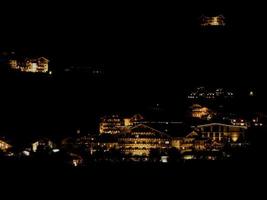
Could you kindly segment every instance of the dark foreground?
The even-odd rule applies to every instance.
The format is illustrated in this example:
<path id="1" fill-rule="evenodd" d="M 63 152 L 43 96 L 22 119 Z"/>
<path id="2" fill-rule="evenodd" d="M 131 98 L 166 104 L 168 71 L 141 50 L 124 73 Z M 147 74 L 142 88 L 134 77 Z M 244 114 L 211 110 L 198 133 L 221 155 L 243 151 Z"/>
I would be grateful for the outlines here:
<path id="1" fill-rule="evenodd" d="M 198 198 L 209 197 L 216 195 L 228 197 L 242 197 L 251 194 L 260 195 L 260 189 L 265 185 L 261 183 L 266 179 L 266 166 L 263 162 L 257 161 L 250 162 L 248 161 L 223 161 L 199 162 L 200 161 L 175 164 L 136 163 L 110 164 L 95 164 L 88 167 L 79 168 L 67 167 L 55 167 L 37 164 L 22 164 L 12 165 L 1 163 L 1 187 L 11 195 L 18 192 L 26 197 L 33 197 L 35 191 L 43 197 L 65 198 L 74 195 L 75 199 L 85 198 L 90 200 L 95 195 L 99 198 L 109 198 L 124 199 L 129 196 L 139 198 L 153 197 L 164 198 L 171 198 L 180 199 L 177 197 L 184 196 L 191 197 L 196 195 Z"/>

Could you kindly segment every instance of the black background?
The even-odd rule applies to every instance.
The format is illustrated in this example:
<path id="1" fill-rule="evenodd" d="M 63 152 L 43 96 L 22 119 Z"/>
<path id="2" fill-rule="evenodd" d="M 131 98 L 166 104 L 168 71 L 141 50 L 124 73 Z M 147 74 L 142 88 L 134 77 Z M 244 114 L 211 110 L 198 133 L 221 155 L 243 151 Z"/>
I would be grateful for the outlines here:
<path id="1" fill-rule="evenodd" d="M 106 112 L 119 111 L 138 111 L 151 104 L 165 102 L 178 113 L 180 109 L 180 102 L 184 102 L 181 94 L 187 88 L 200 85 L 215 86 L 245 87 L 258 86 L 265 93 L 264 87 L 265 77 L 264 68 L 266 63 L 265 54 L 265 18 L 264 6 L 255 2 L 251 3 L 240 2 L 228 3 L 224 1 L 175 3 L 112 3 L 98 5 L 86 2 L 55 2 L 46 1 L 24 2 L 10 2 L 1 4 L 0 44 L 3 49 L 12 48 L 18 51 L 48 56 L 52 62 L 52 67 L 56 70 L 63 69 L 71 63 L 85 64 L 100 63 L 105 65 L 105 75 L 104 80 L 93 82 L 89 80 L 56 78 L 49 81 L 37 80 L 28 80 L 23 78 L 6 80 L 1 78 L 0 97 L 1 108 L 0 112 L 2 132 L 9 136 L 13 132 L 21 138 L 31 135 L 64 135 L 81 127 L 94 127 L 98 116 Z M 144 191 L 150 194 L 158 195 L 174 194 L 175 198 L 180 195 L 191 194 L 213 198 L 223 194 L 229 197 L 231 191 L 241 194 L 252 193 L 252 185 L 258 186 L 257 177 L 263 176 L 264 167 L 256 163 L 244 163 L 234 166 L 222 166 L 196 167 L 176 171 L 175 175 L 156 172 L 146 176 L 138 170 L 129 177 L 129 170 L 125 177 L 123 171 L 118 172 L 118 176 L 100 176 L 96 173 L 93 179 L 90 172 L 85 176 L 62 170 L 59 177 L 57 171 L 49 172 L 41 170 L 29 172 L 22 169 L 16 172 L 9 170 L 12 175 L 6 185 L 12 190 L 15 181 L 17 187 L 26 186 L 24 192 L 31 194 L 33 188 L 37 187 L 40 194 L 51 194 L 52 189 L 63 195 L 68 195 L 65 189 L 56 189 L 62 186 L 75 194 L 90 193 L 92 188 L 97 188 L 99 192 L 116 196 L 122 191 Z M 228 25 L 222 30 L 201 29 L 198 24 L 198 19 L 202 15 L 224 14 Z M 134 179 L 135 173 L 140 175 L 138 180 Z M 80 181 L 89 181 L 85 185 Z M 144 183 L 140 186 L 140 179 Z M 46 184 L 43 180 L 51 182 Z M 253 178 L 251 183 L 249 178 Z"/>
<path id="2" fill-rule="evenodd" d="M 39 52 L 53 57 L 56 62 L 67 64 L 71 62 L 78 63 L 105 63 L 106 67 L 116 78 L 141 76 L 144 80 L 148 76 L 158 80 L 163 78 L 168 85 L 172 81 L 181 84 L 185 82 L 180 77 L 185 77 L 196 82 L 205 80 L 212 85 L 214 81 L 221 83 L 229 82 L 239 84 L 260 82 L 260 78 L 254 78 L 262 74 L 262 67 L 265 63 L 263 51 L 265 42 L 265 32 L 264 28 L 265 18 L 262 5 L 255 3 L 225 3 L 224 1 L 175 3 L 112 3 L 99 5 L 85 2 L 66 2 L 58 4 L 38 1 L 38 3 L 11 3 L 2 7 L 1 44 L 5 47 L 15 47 L 27 51 Z M 202 14 L 207 15 L 223 14 L 227 21 L 227 27 L 222 31 L 212 31 L 202 30 L 199 26 L 199 18 Z M 244 69 L 246 64 L 248 68 Z"/>

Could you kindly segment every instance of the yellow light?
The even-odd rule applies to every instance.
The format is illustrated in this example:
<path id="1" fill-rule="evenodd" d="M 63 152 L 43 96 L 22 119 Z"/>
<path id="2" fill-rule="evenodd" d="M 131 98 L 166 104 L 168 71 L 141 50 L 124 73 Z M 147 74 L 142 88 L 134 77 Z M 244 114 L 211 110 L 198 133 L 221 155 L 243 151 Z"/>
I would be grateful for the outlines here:
<path id="1" fill-rule="evenodd" d="M 78 161 L 77 160 L 73 160 L 73 164 L 76 168 L 78 165 Z"/>
<path id="2" fill-rule="evenodd" d="M 237 133 L 233 133 L 231 137 L 231 138 L 233 142 L 237 142 L 237 141 L 239 138 L 239 134 Z"/>

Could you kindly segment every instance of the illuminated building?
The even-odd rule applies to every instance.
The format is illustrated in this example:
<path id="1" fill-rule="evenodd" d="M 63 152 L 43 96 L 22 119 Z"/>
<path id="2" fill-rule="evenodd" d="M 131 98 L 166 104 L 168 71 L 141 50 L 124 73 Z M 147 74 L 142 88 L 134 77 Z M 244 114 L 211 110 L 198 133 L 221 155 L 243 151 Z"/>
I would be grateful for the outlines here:
<path id="1" fill-rule="evenodd" d="M 207 139 L 203 139 L 196 131 L 192 131 L 192 132 L 188 134 L 184 137 L 174 138 L 172 138 L 172 142 L 171 143 L 172 147 L 174 147 L 178 149 L 183 153 L 189 151 L 195 150 L 200 151 L 206 150 L 207 148 Z"/>
<path id="2" fill-rule="evenodd" d="M 231 123 L 236 126 L 244 126 L 248 127 L 248 122 L 246 120 L 242 119 L 231 119 Z"/>
<path id="3" fill-rule="evenodd" d="M 39 57 L 41 58 L 33 59 L 26 59 L 26 66 L 23 70 L 26 72 L 31 72 L 35 73 L 36 72 L 40 72 L 44 73 L 48 72 L 48 64 L 49 60 L 43 57 Z"/>
<path id="4" fill-rule="evenodd" d="M 198 87 L 191 91 L 190 91 L 187 97 L 189 99 L 209 99 L 211 100 L 222 97 L 227 98 L 232 98 L 234 97 L 234 93 L 230 90 L 223 88 L 219 88 L 211 89 L 203 87 Z"/>
<path id="5" fill-rule="evenodd" d="M 192 111 L 192 117 L 195 118 L 203 119 L 204 118 L 211 118 L 212 114 L 212 112 L 206 107 L 202 107 L 202 106 L 198 104 L 194 104 L 191 108 L 192 109 L 191 113 Z"/>
<path id="6" fill-rule="evenodd" d="M 116 149 L 118 148 L 118 144 L 116 135 L 106 134 L 100 134 L 102 135 L 85 136 L 79 137 L 76 142 L 76 144 L 81 145 L 85 145 L 88 150 L 89 150 L 90 154 L 92 154 L 97 151 L 97 150 L 102 149 L 105 151 L 109 151 L 111 149 Z"/>
<path id="7" fill-rule="evenodd" d="M 224 26 L 226 25 L 224 16 L 223 15 L 220 15 L 216 16 L 202 16 L 201 19 L 200 25 L 205 27 L 206 26 Z"/>
<path id="8" fill-rule="evenodd" d="M 181 137 L 173 137 L 171 141 L 171 146 L 180 150 L 182 147 L 183 138 Z"/>
<path id="9" fill-rule="evenodd" d="M 36 58 L 32 58 L 23 60 L 11 59 L 9 61 L 9 65 L 12 70 L 24 72 L 41 73 L 47 73 L 49 68 L 49 61 L 47 58 L 43 57 L 40 57 Z"/>
<path id="10" fill-rule="evenodd" d="M 16 59 L 11 59 L 9 60 L 9 64 L 11 68 L 11 69 L 15 70 L 19 69 L 19 67 Z"/>
<path id="11" fill-rule="evenodd" d="M 119 146 L 125 154 L 129 154 L 133 156 L 148 156 L 150 152 L 151 149 L 165 149 L 171 146 L 170 145 L 171 137 L 166 134 L 143 124 L 139 124 L 139 125 L 132 127 L 128 132 L 120 134 L 118 138 L 118 144 Z"/>
<path id="12" fill-rule="evenodd" d="M 124 125 L 125 127 L 129 127 L 139 124 L 137 123 L 142 123 L 144 119 L 144 117 L 142 115 L 138 114 L 134 115 L 133 117 L 129 118 L 124 118 Z"/>
<path id="13" fill-rule="evenodd" d="M 118 115 L 114 115 L 103 117 L 101 118 L 99 130 L 100 134 L 117 134 L 130 128 L 138 124 L 143 122 L 144 118 L 142 115 L 138 114 L 135 115 L 129 118 L 123 118 Z"/>
<path id="14" fill-rule="evenodd" d="M 199 134 L 200 134 L 202 138 L 207 138 L 212 140 L 213 141 L 224 142 L 222 141 L 236 142 L 240 139 L 244 138 L 245 129 L 246 131 L 247 127 L 245 126 L 240 126 L 230 125 L 218 123 L 209 123 L 211 124 L 200 125 L 195 127 L 195 131 Z"/>
<path id="15" fill-rule="evenodd" d="M 71 157 L 70 164 L 75 167 L 81 166 L 83 163 L 83 159 L 80 155 L 72 153 L 70 153 L 69 156 Z"/>
<path id="16" fill-rule="evenodd" d="M 4 152 L 11 148 L 12 146 L 3 140 L 0 140 L 0 150 Z"/>
<path id="17" fill-rule="evenodd" d="M 121 118 L 117 115 L 114 115 L 110 116 L 102 117 L 99 126 L 99 133 L 102 134 L 117 134 L 121 132 L 121 130 L 124 126 L 124 122 L 122 118 Z"/>
<path id="18" fill-rule="evenodd" d="M 52 150 L 55 146 L 55 144 L 50 140 L 46 138 L 38 140 L 33 143 L 32 144 L 32 150 L 33 152 L 37 152 L 39 150 Z"/>

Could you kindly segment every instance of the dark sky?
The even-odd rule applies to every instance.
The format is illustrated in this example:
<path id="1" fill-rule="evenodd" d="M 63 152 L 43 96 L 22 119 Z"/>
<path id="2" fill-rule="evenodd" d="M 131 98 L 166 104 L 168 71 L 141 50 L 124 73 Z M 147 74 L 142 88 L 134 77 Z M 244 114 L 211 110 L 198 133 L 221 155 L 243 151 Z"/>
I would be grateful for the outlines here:
<path id="1" fill-rule="evenodd" d="M 223 81 L 225 76 L 231 76 L 227 79 L 234 81 L 236 76 L 242 77 L 246 80 L 254 76 L 262 74 L 262 67 L 266 62 L 261 48 L 266 42 L 264 29 L 262 25 L 266 18 L 261 10 L 261 5 L 240 3 L 225 3 L 225 1 L 212 1 L 211 3 L 204 1 L 198 3 L 190 2 L 177 4 L 165 3 L 113 3 L 96 5 L 78 2 L 56 4 L 49 2 L 41 2 L 36 3 L 19 3 L 14 5 L 7 5 L 5 11 L 0 13 L 3 20 L 1 31 L 1 44 L 5 47 L 14 47 L 48 54 L 53 60 L 66 65 L 72 62 L 91 63 L 104 63 L 107 69 L 123 76 L 143 73 L 145 78 L 152 72 L 158 78 L 163 75 L 172 76 L 177 80 L 180 75 L 199 80 L 207 79 L 213 81 L 212 76 L 206 74 L 208 73 L 217 75 L 220 71 L 220 81 Z M 201 14 L 211 15 L 223 13 L 227 20 L 227 27 L 220 32 L 201 30 L 198 25 L 198 19 Z M 253 70 L 248 72 L 243 66 L 249 64 Z"/>

